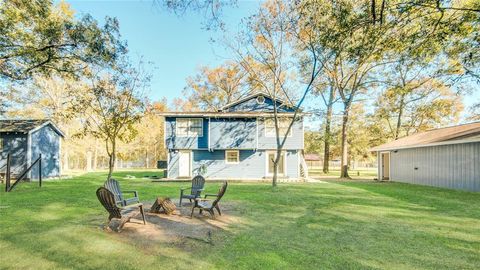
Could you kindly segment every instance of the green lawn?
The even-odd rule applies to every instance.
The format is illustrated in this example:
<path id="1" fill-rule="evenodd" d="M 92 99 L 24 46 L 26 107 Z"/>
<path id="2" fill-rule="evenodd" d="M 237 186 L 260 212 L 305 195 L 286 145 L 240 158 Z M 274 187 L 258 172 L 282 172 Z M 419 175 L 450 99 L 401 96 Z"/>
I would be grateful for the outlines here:
<path id="1" fill-rule="evenodd" d="M 233 269 L 435 269 L 478 269 L 480 262 L 480 194 L 394 183 L 382 183 L 362 181 L 330 181 L 326 183 L 298 184 L 281 184 L 275 191 L 266 183 L 257 184 L 231 183 L 224 200 L 236 202 L 244 222 L 216 236 L 212 245 L 192 240 L 178 244 L 158 245 L 125 238 L 115 233 L 106 233 L 99 227 L 107 216 L 95 197 L 95 189 L 101 185 L 106 173 L 93 173 L 71 179 L 46 182 L 40 190 L 35 184 L 22 183 L 11 193 L 0 192 L 0 269 L 193 269 Z M 124 189 L 138 189 L 143 200 L 152 200 L 159 195 L 176 196 L 182 183 L 153 183 L 148 180 L 137 179 L 129 180 L 121 178 L 130 172 L 116 173 Z M 216 191 L 221 183 L 207 183 L 207 191 Z"/>
<path id="2" fill-rule="evenodd" d="M 372 179 L 377 176 L 377 168 L 359 168 L 357 169 L 350 169 L 349 172 L 350 176 L 355 178 L 368 179 Z M 330 168 L 329 172 L 327 174 L 323 173 L 322 168 L 320 167 L 309 168 L 309 176 L 312 177 L 330 177 L 328 176 L 339 177 L 340 175 L 340 168 Z"/>

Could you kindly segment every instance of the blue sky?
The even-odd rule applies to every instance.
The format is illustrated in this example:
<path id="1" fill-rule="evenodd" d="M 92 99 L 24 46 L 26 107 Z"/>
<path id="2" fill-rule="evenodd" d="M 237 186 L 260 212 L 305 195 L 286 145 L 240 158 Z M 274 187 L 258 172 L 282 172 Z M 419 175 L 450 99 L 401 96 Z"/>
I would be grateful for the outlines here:
<path id="1" fill-rule="evenodd" d="M 186 78 L 196 74 L 198 67 L 202 65 L 215 66 L 231 58 L 231 54 L 219 45 L 210 41 L 220 36 L 219 32 L 203 30 L 204 15 L 193 12 L 189 12 L 182 16 L 178 16 L 154 4 L 154 0 L 134 1 L 109 0 L 97 1 L 68 1 L 79 16 L 88 13 L 102 23 L 106 16 L 117 17 L 120 23 L 120 29 L 123 39 L 127 40 L 132 59 L 143 56 L 144 60 L 153 62 L 151 69 L 152 76 L 151 88 L 148 96 L 153 100 L 158 100 L 165 97 L 170 101 L 174 98 L 182 96 L 182 91 L 186 85 Z M 235 32 L 242 18 L 246 17 L 255 13 L 260 3 L 259 1 L 245 1 L 239 0 L 236 7 L 226 7 L 223 12 L 222 18 L 231 32 Z M 480 100 L 479 84 L 472 83 L 466 86 L 473 89 L 473 94 L 463 99 L 466 107 Z M 322 104 L 309 99 L 306 105 L 307 110 Z"/>
<path id="2" fill-rule="evenodd" d="M 107 1 L 67 1 L 78 15 L 88 13 L 102 23 L 106 16 L 117 17 L 120 23 L 120 29 L 123 39 L 127 40 L 132 59 L 142 55 L 145 61 L 153 62 L 151 69 L 152 77 L 150 98 L 156 100 L 166 97 L 171 101 L 174 97 L 180 97 L 182 91 L 186 85 L 186 78 L 195 74 L 199 66 L 204 65 L 214 66 L 230 58 L 230 54 L 219 45 L 211 42 L 211 38 L 215 39 L 219 33 L 202 29 L 203 15 L 194 12 L 190 12 L 180 17 L 154 5 L 152 0 L 138 1 Z M 239 1 L 238 6 L 225 8 L 222 17 L 229 29 L 236 29 L 241 19 L 254 13 L 259 5 L 259 1 Z"/>

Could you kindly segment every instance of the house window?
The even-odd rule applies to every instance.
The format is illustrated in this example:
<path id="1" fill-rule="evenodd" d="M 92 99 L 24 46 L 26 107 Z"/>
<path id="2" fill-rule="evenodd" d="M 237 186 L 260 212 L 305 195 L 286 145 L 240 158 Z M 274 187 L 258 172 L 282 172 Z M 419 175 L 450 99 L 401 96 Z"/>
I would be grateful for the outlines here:
<path id="1" fill-rule="evenodd" d="M 203 135 L 203 119 L 201 118 L 177 118 L 176 121 L 176 135 L 182 137 L 202 137 Z"/>
<path id="2" fill-rule="evenodd" d="M 239 151 L 237 150 L 227 150 L 225 160 L 226 160 L 226 164 L 238 164 L 239 162 Z"/>
<path id="3" fill-rule="evenodd" d="M 268 137 L 276 137 L 275 126 L 275 122 L 274 118 L 269 118 L 265 119 L 265 136 Z M 278 119 L 279 134 L 282 138 L 286 135 L 288 128 L 291 122 L 291 119 L 287 118 Z M 291 135 L 291 132 L 289 132 L 288 137 L 292 136 Z"/>

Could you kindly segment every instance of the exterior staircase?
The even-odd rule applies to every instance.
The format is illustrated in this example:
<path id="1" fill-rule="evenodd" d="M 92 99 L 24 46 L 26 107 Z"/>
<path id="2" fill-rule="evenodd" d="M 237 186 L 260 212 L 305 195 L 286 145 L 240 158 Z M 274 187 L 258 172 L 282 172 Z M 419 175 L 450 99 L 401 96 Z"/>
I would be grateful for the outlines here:
<path id="1" fill-rule="evenodd" d="M 300 158 L 300 176 L 305 179 L 308 179 L 308 167 L 305 160 L 303 153 Z"/>

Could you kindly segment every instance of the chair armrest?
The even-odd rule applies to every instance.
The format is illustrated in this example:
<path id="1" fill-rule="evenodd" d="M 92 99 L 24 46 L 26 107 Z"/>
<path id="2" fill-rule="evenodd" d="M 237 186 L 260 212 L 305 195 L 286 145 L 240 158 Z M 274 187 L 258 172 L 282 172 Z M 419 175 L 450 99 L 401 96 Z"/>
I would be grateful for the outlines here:
<path id="1" fill-rule="evenodd" d="M 218 197 L 218 194 L 206 194 L 205 193 L 204 198 L 208 198 L 206 197 L 208 196 Z"/>
<path id="2" fill-rule="evenodd" d="M 123 200 L 125 204 L 129 204 L 131 202 L 139 202 L 139 198 L 137 197 L 133 197 L 131 198 L 125 199 Z"/>
<path id="3" fill-rule="evenodd" d="M 181 191 L 187 190 L 192 188 L 190 187 L 186 187 L 184 188 L 180 188 Z"/>
<path id="4" fill-rule="evenodd" d="M 197 198 L 194 200 L 199 201 L 210 201 L 213 199 L 201 198 Z"/>
<path id="5" fill-rule="evenodd" d="M 134 196 L 137 197 L 138 197 L 138 192 L 133 190 L 124 190 L 123 193 L 134 193 Z"/>
<path id="6" fill-rule="evenodd" d="M 143 203 L 135 203 L 137 204 L 132 204 L 122 207 L 120 207 L 122 210 L 131 208 L 136 207 L 143 206 Z"/>

